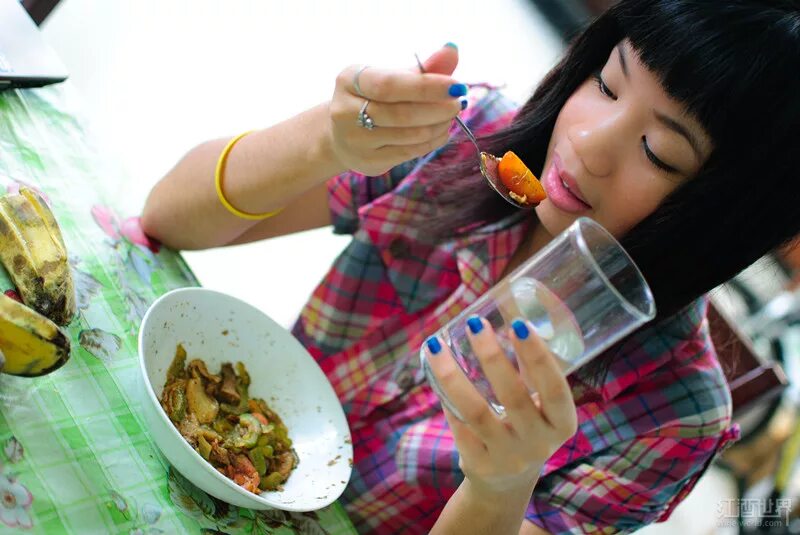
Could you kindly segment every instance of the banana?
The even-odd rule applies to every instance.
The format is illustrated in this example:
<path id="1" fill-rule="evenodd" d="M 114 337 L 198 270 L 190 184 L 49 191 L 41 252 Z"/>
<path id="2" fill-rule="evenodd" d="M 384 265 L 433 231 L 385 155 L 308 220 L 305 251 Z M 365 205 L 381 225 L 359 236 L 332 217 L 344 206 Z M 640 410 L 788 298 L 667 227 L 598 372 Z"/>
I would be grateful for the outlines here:
<path id="1" fill-rule="evenodd" d="M 59 324 L 64 326 L 70 322 L 75 313 L 76 307 L 74 287 L 66 250 L 61 232 L 53 214 L 38 193 L 28 188 L 21 188 L 19 194 L 6 195 L 0 198 L 0 261 L 8 272 L 25 304 Z"/>
<path id="2" fill-rule="evenodd" d="M 5 295 L 0 292 L 0 349 L 5 361 L 2 371 L 7 374 L 31 377 L 45 375 L 61 367 L 70 357 L 70 341 L 61 329 L 52 321 L 23 304 Z"/>

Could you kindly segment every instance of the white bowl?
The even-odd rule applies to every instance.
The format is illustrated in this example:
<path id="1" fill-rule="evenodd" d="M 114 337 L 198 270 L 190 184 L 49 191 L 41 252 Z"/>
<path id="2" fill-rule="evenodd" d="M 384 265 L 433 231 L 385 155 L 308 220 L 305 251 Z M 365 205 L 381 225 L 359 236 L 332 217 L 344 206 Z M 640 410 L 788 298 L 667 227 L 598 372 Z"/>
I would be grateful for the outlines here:
<path id="1" fill-rule="evenodd" d="M 259 310 L 231 296 L 201 288 L 186 288 L 167 293 L 154 302 L 143 318 L 139 334 L 139 362 L 145 388 L 144 413 L 154 441 L 171 464 L 197 487 L 226 502 L 251 509 L 279 509 L 291 511 L 312 511 L 329 505 L 341 495 L 351 474 L 352 447 L 348 425 L 341 405 L 331 385 L 313 358 L 291 334 Z M 251 377 L 250 396 L 262 398 L 278 413 L 287 425 L 299 462 L 281 491 L 263 492 L 259 495 L 248 492 L 217 471 L 188 444 L 173 425 L 158 402 L 178 343 L 184 344 L 189 359 L 202 358 L 212 373 L 217 372 L 223 362 L 243 361 Z"/>

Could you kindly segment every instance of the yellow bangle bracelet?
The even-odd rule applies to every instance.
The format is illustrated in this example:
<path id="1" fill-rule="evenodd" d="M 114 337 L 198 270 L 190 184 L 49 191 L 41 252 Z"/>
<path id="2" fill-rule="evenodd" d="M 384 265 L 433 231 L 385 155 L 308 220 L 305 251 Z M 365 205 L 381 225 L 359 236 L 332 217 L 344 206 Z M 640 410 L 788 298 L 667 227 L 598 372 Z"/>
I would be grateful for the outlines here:
<path id="1" fill-rule="evenodd" d="M 222 185 L 223 175 L 224 168 L 229 154 L 235 144 L 241 139 L 253 131 L 247 131 L 232 138 L 227 144 L 220 155 L 216 165 L 215 174 L 215 186 L 218 198 L 223 206 L 232 214 L 238 217 L 249 220 L 262 220 L 278 214 L 283 208 L 277 210 L 261 214 L 255 214 L 244 212 L 236 208 L 228 201 L 223 192 Z"/>

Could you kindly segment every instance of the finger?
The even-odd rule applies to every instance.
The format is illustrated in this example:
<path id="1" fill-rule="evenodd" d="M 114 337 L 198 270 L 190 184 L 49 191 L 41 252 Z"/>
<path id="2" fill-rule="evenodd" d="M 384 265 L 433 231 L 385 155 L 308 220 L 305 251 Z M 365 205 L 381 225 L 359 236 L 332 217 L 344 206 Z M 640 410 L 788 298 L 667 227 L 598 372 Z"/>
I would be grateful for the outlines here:
<path id="1" fill-rule="evenodd" d="M 471 316 L 467 321 L 467 335 L 474 352 L 498 400 L 505 408 L 506 416 L 514 428 L 519 432 L 527 429 L 540 418 L 535 406 L 530 396 L 529 390 L 503 349 L 491 324 L 484 319 L 477 316 Z"/>
<path id="2" fill-rule="evenodd" d="M 449 139 L 449 132 L 423 143 L 414 145 L 396 146 L 387 146 L 377 149 L 376 155 L 381 161 L 398 162 L 407 161 L 427 154 L 445 145 Z"/>
<path id="3" fill-rule="evenodd" d="M 452 75 L 458 63 L 459 58 L 458 54 L 458 50 L 455 44 L 448 43 L 435 52 L 427 59 L 423 63 L 423 68 L 426 73 L 435 73 L 447 75 Z"/>
<path id="4" fill-rule="evenodd" d="M 518 359 L 524 364 L 521 368 L 523 381 L 539 394 L 541 413 L 545 420 L 553 427 L 561 429 L 575 422 L 575 409 L 574 402 L 568 382 L 555 357 L 526 321 L 518 317 L 512 323 L 512 342 Z"/>
<path id="5" fill-rule="evenodd" d="M 488 458 L 488 451 L 483 441 L 470 429 L 468 425 L 460 421 L 446 408 L 444 408 L 444 414 L 460 455 L 466 459 L 471 463 L 480 463 L 485 462 Z"/>
<path id="6" fill-rule="evenodd" d="M 439 139 L 444 136 L 448 136 L 451 126 L 451 122 L 447 121 L 436 125 L 408 128 L 379 128 L 372 131 L 366 131 L 359 136 L 363 141 L 364 146 L 371 148 L 377 148 L 399 146 L 419 145 L 435 139 Z"/>
<path id="7" fill-rule="evenodd" d="M 464 100 L 455 99 L 436 103 L 387 103 L 379 101 L 372 101 L 368 104 L 366 112 L 373 119 L 375 126 L 386 127 L 411 127 L 428 126 L 452 120 L 462 109 Z M 361 99 L 357 104 L 359 108 L 364 103 Z"/>
<path id="8" fill-rule="evenodd" d="M 417 72 L 369 67 L 358 73 L 358 83 L 362 93 L 367 99 L 385 102 L 440 102 L 447 101 L 466 95 L 467 87 L 449 76 L 435 73 L 421 74 Z M 359 95 L 355 89 L 355 77 L 361 67 L 354 66 L 342 71 L 339 82 L 353 95 Z"/>
<path id="9" fill-rule="evenodd" d="M 437 337 L 433 336 L 426 341 L 427 360 L 434 376 L 444 395 L 461 415 L 464 423 L 480 436 L 485 437 L 495 436 L 501 423 L 486 401 L 477 391 L 455 361 L 448 347 L 442 344 Z"/>

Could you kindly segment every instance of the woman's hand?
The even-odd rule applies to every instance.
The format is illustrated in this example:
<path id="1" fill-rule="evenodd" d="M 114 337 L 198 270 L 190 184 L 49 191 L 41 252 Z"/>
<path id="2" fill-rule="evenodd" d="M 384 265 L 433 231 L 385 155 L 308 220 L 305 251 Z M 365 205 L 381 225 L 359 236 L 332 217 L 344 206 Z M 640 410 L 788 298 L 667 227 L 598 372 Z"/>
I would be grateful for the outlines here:
<path id="1" fill-rule="evenodd" d="M 520 369 L 518 374 L 503 351 L 491 326 L 482 318 L 472 317 L 467 320 L 470 343 L 500 403 L 506 408 L 506 419 L 499 418 L 458 367 L 448 348 L 433 337 L 427 341 L 430 365 L 445 394 L 464 418 L 463 423 L 445 408 L 446 416 L 460 454 L 460 465 L 474 493 L 490 498 L 514 493 L 529 497 L 543 464 L 577 430 L 577 415 L 570 388 L 555 358 L 526 322 L 520 319 L 514 320 L 510 333 Z"/>
<path id="2" fill-rule="evenodd" d="M 458 62 L 458 51 L 453 46 L 444 46 L 425 62 L 426 75 L 417 70 L 388 70 L 369 66 L 358 75 L 358 83 L 363 97 L 359 96 L 353 81 L 362 66 L 350 66 L 337 76 L 335 91 L 329 105 L 331 149 L 343 167 L 368 175 L 378 175 L 405 161 L 421 156 L 445 144 L 452 120 L 462 109 L 462 98 L 468 89 L 450 77 Z M 370 100 L 365 113 L 374 121 L 375 128 L 371 130 L 359 125 L 357 120 L 365 98 Z"/>

